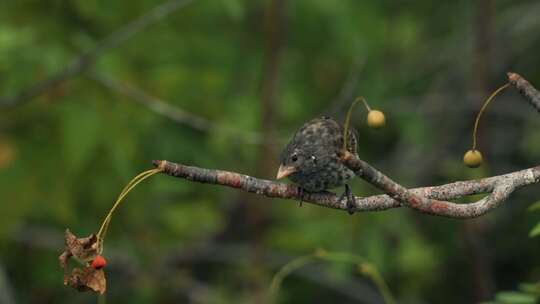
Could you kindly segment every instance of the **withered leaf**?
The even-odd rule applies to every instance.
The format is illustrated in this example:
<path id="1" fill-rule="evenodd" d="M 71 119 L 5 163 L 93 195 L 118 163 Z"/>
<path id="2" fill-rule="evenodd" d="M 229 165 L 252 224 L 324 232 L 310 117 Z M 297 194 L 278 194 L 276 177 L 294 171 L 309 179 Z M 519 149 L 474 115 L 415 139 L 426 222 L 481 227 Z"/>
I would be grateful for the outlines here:
<path id="1" fill-rule="evenodd" d="M 59 257 L 60 266 L 64 271 L 64 284 L 74 288 L 81 292 L 88 291 L 93 291 L 102 294 L 106 291 L 106 280 L 104 272 L 102 269 L 95 269 L 89 265 L 89 262 L 95 258 L 98 254 L 98 246 L 96 234 L 91 234 L 90 236 L 83 238 L 78 238 L 71 233 L 69 229 L 66 229 L 65 234 L 65 246 L 64 251 Z M 69 269 L 69 259 L 74 257 L 80 262 L 85 263 L 84 266 L 74 268 L 70 274 Z"/>
<path id="2" fill-rule="evenodd" d="M 78 259 L 86 262 L 91 260 L 98 255 L 98 247 L 97 238 L 95 234 L 91 234 L 90 236 L 83 238 L 78 238 L 67 229 L 66 228 L 65 235 L 65 252 L 67 252 Z"/>
<path id="3" fill-rule="evenodd" d="M 106 280 L 105 275 L 103 269 L 97 270 L 89 266 L 82 268 L 77 268 L 73 269 L 71 275 L 64 278 L 64 284 L 74 288 L 82 292 L 89 291 L 93 291 L 102 294 L 106 291 Z"/>

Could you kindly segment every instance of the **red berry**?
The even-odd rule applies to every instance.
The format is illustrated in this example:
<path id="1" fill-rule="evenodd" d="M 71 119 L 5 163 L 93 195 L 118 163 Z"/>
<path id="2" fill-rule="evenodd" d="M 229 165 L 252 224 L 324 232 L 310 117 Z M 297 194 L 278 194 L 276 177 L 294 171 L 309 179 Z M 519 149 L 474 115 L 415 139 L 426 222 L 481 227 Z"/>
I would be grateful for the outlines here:
<path id="1" fill-rule="evenodd" d="M 95 257 L 91 264 L 92 267 L 97 270 L 104 268 L 106 264 L 106 260 L 103 256 L 99 255 Z"/>

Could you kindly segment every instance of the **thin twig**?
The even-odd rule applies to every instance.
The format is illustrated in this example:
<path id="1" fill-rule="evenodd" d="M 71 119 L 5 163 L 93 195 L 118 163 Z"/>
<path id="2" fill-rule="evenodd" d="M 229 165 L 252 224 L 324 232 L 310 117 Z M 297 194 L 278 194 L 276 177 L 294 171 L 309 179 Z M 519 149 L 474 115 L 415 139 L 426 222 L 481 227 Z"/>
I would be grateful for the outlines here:
<path id="1" fill-rule="evenodd" d="M 330 106 L 320 115 L 336 116 L 339 112 L 345 108 L 355 96 L 355 92 L 359 85 L 360 76 L 366 61 L 364 56 L 360 53 L 353 59 L 350 70 L 340 89 L 338 93 L 329 103 Z"/>
<path id="2" fill-rule="evenodd" d="M 516 73 L 508 72 L 507 75 L 510 83 L 516 87 L 520 92 L 537 111 L 540 112 L 540 92 L 533 87 L 528 81 L 518 74 Z"/>
<path id="3" fill-rule="evenodd" d="M 177 123 L 189 126 L 190 128 L 201 131 L 206 131 L 210 128 L 211 122 L 204 118 L 197 116 L 182 109 L 170 105 L 170 103 L 149 94 L 141 89 L 123 82 L 118 81 L 114 79 L 101 74 L 93 73 L 88 73 L 88 76 L 93 80 L 114 92 L 127 96 L 138 103 L 146 107 L 152 111 L 161 115 Z"/>
<path id="4" fill-rule="evenodd" d="M 242 139 L 245 143 L 254 144 L 259 144 L 265 141 L 261 134 L 256 132 L 244 131 L 213 122 L 205 118 L 171 105 L 171 102 L 166 101 L 152 95 L 137 87 L 116 80 L 101 74 L 90 72 L 88 77 L 111 90 L 115 92 L 126 96 L 138 103 L 146 107 L 152 111 L 167 118 L 176 123 L 184 125 L 196 130 L 204 132 L 210 132 L 216 130 L 220 132 L 227 132 L 233 134 L 238 138 Z"/>
<path id="5" fill-rule="evenodd" d="M 13 96 L 8 96 L 0 97 L 0 107 L 11 107 L 28 101 L 36 97 L 53 88 L 71 77 L 78 75 L 92 65 L 98 58 L 102 54 L 109 50 L 117 47 L 142 30 L 156 23 L 165 17 L 193 2 L 195 0 L 170 0 L 157 6 L 141 16 L 115 31 L 100 41 L 90 50 L 80 55 L 60 71 L 46 79 L 25 88 Z"/>

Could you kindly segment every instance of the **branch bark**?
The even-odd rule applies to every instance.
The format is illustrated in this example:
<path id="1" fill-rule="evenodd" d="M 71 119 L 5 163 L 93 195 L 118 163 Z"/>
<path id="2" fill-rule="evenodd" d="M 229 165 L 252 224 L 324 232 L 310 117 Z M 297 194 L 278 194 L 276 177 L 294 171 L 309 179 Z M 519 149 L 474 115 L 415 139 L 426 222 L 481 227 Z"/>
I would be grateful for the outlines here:
<path id="1" fill-rule="evenodd" d="M 438 186 L 433 186 L 411 189 L 407 189 L 362 160 L 350 153 L 346 152 L 342 155 L 342 162 L 360 177 L 384 192 L 386 194 L 367 197 L 355 197 L 354 211 L 379 211 L 401 207 L 407 207 L 427 214 L 455 218 L 472 218 L 481 216 L 500 205 L 516 190 L 527 185 L 538 183 L 540 179 L 540 166 L 533 167 L 511 173 L 474 180 L 460 181 Z M 195 167 L 174 163 L 164 160 L 155 160 L 152 164 L 162 169 L 165 174 L 186 179 L 197 182 L 226 186 L 269 197 L 274 197 L 288 199 L 301 199 L 299 190 L 297 186 L 253 177 L 233 172 Z M 303 201 L 330 208 L 347 210 L 346 198 L 341 199 L 335 193 L 327 192 L 303 193 Z M 540 93 L 522 77 L 514 73 L 508 73 L 510 83 L 517 87 L 525 98 L 533 105 L 540 105 Z M 481 193 L 488 193 L 485 197 L 473 203 L 463 204 L 454 203 L 450 200 Z"/>
<path id="2" fill-rule="evenodd" d="M 396 183 L 366 163 L 353 156 L 346 161 L 355 166 L 358 174 L 362 170 L 367 170 L 360 176 L 369 178 L 367 181 L 389 194 L 355 198 L 354 211 L 381 211 L 401 207 L 409 207 L 428 214 L 456 218 L 471 218 L 480 216 L 496 207 L 514 191 L 526 185 L 537 183 L 540 178 L 540 166 L 493 177 L 466 181 L 460 181 L 438 186 L 432 186 L 416 188 L 409 190 Z M 165 174 L 176 177 L 183 178 L 196 182 L 220 185 L 239 189 L 249 192 L 273 198 L 294 199 L 298 200 L 301 198 L 297 186 L 290 184 L 255 178 L 251 176 L 229 171 L 217 170 L 188 166 L 163 160 L 156 160 L 152 163 L 157 167 L 163 168 Z M 320 192 L 318 193 L 304 193 L 303 201 L 334 209 L 347 210 L 346 200 L 331 192 Z M 467 204 L 458 204 L 446 201 L 481 193 L 492 193 L 475 203 Z"/>
<path id="3" fill-rule="evenodd" d="M 516 87 L 520 92 L 535 109 L 540 113 L 540 92 L 533 87 L 529 82 L 517 73 L 509 72 L 507 75 L 510 83 Z"/>

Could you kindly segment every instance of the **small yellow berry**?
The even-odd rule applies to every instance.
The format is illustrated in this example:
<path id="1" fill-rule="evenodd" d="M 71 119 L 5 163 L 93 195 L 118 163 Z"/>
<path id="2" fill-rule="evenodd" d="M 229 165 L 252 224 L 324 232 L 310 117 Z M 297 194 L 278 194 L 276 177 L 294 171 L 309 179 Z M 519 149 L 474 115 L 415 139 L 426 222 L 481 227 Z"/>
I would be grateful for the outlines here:
<path id="1" fill-rule="evenodd" d="M 463 158 L 463 161 L 465 165 L 471 168 L 476 168 L 480 166 L 482 164 L 483 160 L 482 154 L 477 150 L 470 150 L 465 153 L 465 154 Z"/>
<path id="2" fill-rule="evenodd" d="M 368 126 L 371 128 L 377 129 L 381 128 L 385 126 L 385 117 L 383 112 L 376 110 L 372 110 L 368 112 L 367 120 Z"/>

